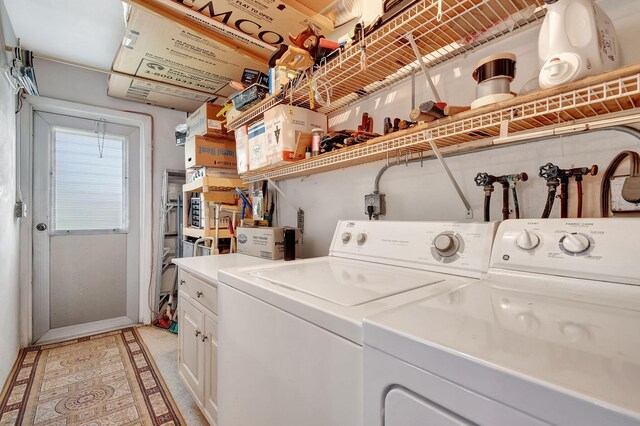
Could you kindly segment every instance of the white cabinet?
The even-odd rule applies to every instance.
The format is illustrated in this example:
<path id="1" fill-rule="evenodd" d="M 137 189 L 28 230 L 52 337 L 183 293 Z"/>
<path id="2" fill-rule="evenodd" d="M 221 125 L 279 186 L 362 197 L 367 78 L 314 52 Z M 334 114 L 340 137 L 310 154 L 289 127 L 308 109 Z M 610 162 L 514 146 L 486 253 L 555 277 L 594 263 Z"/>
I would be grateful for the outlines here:
<path id="1" fill-rule="evenodd" d="M 217 416 L 217 283 L 206 282 L 184 270 L 180 270 L 179 275 L 179 348 L 179 376 L 210 423 L 216 426 Z"/>

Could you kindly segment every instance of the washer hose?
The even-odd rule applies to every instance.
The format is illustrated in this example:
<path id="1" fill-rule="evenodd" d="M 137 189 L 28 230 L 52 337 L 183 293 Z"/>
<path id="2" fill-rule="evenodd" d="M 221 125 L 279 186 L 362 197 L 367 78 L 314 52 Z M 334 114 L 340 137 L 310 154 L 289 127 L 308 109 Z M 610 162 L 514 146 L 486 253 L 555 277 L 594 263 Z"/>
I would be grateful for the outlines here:
<path id="1" fill-rule="evenodd" d="M 493 189 L 493 187 L 491 191 L 487 190 L 485 190 L 484 204 L 484 221 L 489 223 L 490 219 L 490 214 L 491 194 Z"/>
<path id="2" fill-rule="evenodd" d="M 519 204 L 516 187 L 515 182 L 513 182 L 511 186 L 512 191 L 512 195 L 514 202 L 515 219 L 519 219 L 520 217 Z"/>
<path id="3" fill-rule="evenodd" d="M 580 178 L 576 177 L 576 181 L 577 195 L 578 198 L 577 203 L 577 212 L 576 217 L 581 219 L 582 215 L 583 193 L 582 190 L 582 180 L 580 176 Z"/>
<path id="4" fill-rule="evenodd" d="M 561 218 L 568 218 L 568 177 L 566 178 L 561 178 L 560 191 L 560 195 L 559 195 L 561 207 Z"/>
<path id="5" fill-rule="evenodd" d="M 542 218 L 549 218 L 555 200 L 557 184 L 556 183 L 548 182 L 547 184 L 549 189 L 548 190 L 548 195 L 546 203 L 544 210 L 542 214 Z"/>

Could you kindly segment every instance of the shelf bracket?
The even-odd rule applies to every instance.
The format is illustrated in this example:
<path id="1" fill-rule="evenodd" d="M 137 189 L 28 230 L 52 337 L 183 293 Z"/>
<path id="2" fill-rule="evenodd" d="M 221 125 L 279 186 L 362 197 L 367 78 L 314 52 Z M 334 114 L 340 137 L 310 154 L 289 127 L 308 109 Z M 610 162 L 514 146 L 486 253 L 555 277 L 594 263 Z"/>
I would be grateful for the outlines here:
<path id="1" fill-rule="evenodd" d="M 428 142 L 433 152 L 437 158 L 440 164 L 443 168 L 456 191 L 466 210 L 465 214 L 467 219 L 473 219 L 473 212 L 469 202 L 466 197 L 462 191 L 455 178 L 450 170 L 439 149 L 429 134 L 428 137 Z"/>
<path id="2" fill-rule="evenodd" d="M 300 229 L 301 241 L 303 243 L 304 229 L 304 210 L 294 204 L 276 184 L 271 178 L 266 178 L 267 182 L 279 193 L 288 204 L 296 210 L 297 214 L 297 228 Z"/>
<path id="3" fill-rule="evenodd" d="M 428 84 L 433 94 L 436 101 L 441 103 L 441 99 L 433 81 L 432 77 L 425 64 L 417 46 L 413 34 L 410 32 L 405 36 L 409 42 L 416 56 L 418 63 L 424 74 L 426 78 Z"/>

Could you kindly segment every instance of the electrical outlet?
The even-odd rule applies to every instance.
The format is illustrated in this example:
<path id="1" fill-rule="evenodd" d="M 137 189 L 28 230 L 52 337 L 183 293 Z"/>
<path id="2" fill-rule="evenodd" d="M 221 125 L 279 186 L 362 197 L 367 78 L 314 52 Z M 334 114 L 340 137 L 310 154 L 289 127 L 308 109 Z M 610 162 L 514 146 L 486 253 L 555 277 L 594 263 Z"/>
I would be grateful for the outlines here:
<path id="1" fill-rule="evenodd" d="M 385 197 L 384 194 L 377 193 L 373 193 L 365 196 L 365 214 L 372 218 L 376 218 L 376 219 L 380 216 L 384 216 L 386 213 Z"/>
<path id="2" fill-rule="evenodd" d="M 626 177 L 619 177 L 617 178 L 611 179 L 610 183 L 611 185 L 611 204 L 612 212 L 616 213 L 625 212 L 640 212 L 640 203 L 630 203 L 625 200 L 622 196 L 622 190 Z"/>

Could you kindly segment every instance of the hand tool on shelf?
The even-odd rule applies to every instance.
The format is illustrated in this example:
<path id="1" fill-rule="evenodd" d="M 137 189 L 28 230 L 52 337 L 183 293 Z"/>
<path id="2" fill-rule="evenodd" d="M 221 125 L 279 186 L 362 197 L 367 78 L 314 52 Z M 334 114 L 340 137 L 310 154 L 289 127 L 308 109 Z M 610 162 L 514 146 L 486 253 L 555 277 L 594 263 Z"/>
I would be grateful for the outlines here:
<path id="1" fill-rule="evenodd" d="M 417 108 L 413 109 L 410 114 L 410 118 L 414 121 L 433 121 L 442 118 L 460 113 L 469 110 L 470 106 L 455 106 L 442 102 L 427 101 L 423 103 Z"/>
<path id="2" fill-rule="evenodd" d="M 511 211 L 509 205 L 509 194 L 510 188 L 513 195 L 516 218 L 520 218 L 519 204 L 515 185 L 517 181 L 528 181 L 528 175 L 522 171 L 522 173 L 497 176 L 482 172 L 477 174 L 474 180 L 477 186 L 482 186 L 485 194 L 484 205 L 484 221 L 490 221 L 490 207 L 491 197 L 494 190 L 494 184 L 499 183 L 503 189 L 503 207 L 502 212 L 503 216 L 503 220 L 509 219 Z"/>
<path id="3" fill-rule="evenodd" d="M 244 194 L 242 190 L 241 189 L 236 187 L 235 190 L 238 195 L 242 201 L 241 224 L 243 220 L 244 222 L 245 214 L 245 208 L 248 207 L 252 212 L 253 207 L 251 203 Z"/>

